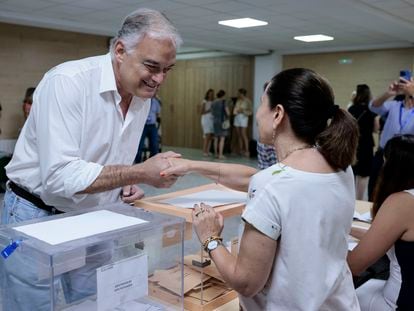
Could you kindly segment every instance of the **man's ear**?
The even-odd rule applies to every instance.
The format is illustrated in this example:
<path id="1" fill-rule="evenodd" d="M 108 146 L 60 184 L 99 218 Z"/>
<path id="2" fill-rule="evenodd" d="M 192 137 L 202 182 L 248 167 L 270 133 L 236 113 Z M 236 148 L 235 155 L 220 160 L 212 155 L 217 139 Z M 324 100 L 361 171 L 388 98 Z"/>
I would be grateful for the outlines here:
<path id="1" fill-rule="evenodd" d="M 114 48 L 114 54 L 116 59 L 120 62 L 122 62 L 124 59 L 125 53 L 126 55 L 126 50 L 125 46 L 123 42 L 119 40 L 116 41 Z"/>

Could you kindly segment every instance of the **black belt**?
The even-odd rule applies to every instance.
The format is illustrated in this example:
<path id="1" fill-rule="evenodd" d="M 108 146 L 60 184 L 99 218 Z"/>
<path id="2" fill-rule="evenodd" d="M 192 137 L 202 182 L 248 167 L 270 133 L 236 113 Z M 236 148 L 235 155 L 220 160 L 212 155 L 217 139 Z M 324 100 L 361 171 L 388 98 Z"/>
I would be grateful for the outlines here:
<path id="1" fill-rule="evenodd" d="M 64 213 L 64 212 L 57 210 L 55 207 L 47 205 L 38 197 L 27 191 L 11 181 L 9 181 L 9 185 L 11 190 L 17 195 L 21 197 L 35 205 L 38 208 L 46 211 L 52 214 L 60 214 Z"/>

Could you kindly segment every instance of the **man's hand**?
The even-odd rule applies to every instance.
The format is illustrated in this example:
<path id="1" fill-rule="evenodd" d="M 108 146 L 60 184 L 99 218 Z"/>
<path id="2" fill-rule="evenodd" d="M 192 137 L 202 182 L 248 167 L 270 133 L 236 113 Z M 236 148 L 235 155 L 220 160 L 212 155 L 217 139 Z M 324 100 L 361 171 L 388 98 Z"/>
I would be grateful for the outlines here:
<path id="1" fill-rule="evenodd" d="M 179 158 L 182 156 L 181 155 L 173 152 L 169 151 L 164 153 L 160 153 L 150 158 L 141 164 L 144 171 L 145 179 L 145 183 L 146 183 L 158 188 L 167 188 L 174 184 L 179 176 L 173 175 L 161 177 L 161 172 L 165 170 L 172 165 L 171 164 L 168 159 Z"/>
<path id="2" fill-rule="evenodd" d="M 406 95 L 410 96 L 414 96 L 414 79 L 412 78 L 409 80 L 403 79 L 405 78 L 400 78 L 399 89 Z"/>
<path id="3" fill-rule="evenodd" d="M 393 97 L 397 95 L 400 90 L 400 85 L 399 81 L 393 81 L 389 86 L 386 93 L 388 96 L 389 97 Z"/>
<path id="4" fill-rule="evenodd" d="M 125 186 L 122 188 L 121 197 L 122 201 L 129 204 L 144 197 L 144 191 L 139 187 L 135 185 L 127 185 L 129 186 Z"/>

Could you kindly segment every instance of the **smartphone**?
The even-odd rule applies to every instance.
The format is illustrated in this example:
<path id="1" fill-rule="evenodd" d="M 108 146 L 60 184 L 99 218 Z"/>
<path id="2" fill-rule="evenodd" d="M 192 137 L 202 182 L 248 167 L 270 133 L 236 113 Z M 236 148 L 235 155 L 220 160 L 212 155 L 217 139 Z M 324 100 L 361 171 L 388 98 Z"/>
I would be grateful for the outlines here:
<path id="1" fill-rule="evenodd" d="M 400 73 L 400 77 L 404 78 L 406 80 L 410 81 L 411 79 L 412 74 L 410 70 L 401 70 Z"/>

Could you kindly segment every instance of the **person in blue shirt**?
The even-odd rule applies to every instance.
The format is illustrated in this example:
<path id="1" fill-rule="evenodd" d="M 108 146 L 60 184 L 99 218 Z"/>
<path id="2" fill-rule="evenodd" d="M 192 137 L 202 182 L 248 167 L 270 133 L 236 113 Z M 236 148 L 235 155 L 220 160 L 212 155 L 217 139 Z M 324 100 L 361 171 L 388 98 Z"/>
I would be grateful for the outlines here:
<path id="1" fill-rule="evenodd" d="M 368 187 L 368 196 L 370 201 L 372 201 L 373 192 L 379 171 L 383 163 L 383 150 L 387 142 L 396 135 L 410 134 L 414 134 L 414 79 L 407 80 L 401 77 L 400 77 L 398 81 L 395 81 L 390 85 L 385 93 L 371 101 L 368 108 L 373 112 L 381 116 L 388 115 L 380 138 L 378 149 L 374 157 L 373 166 L 370 177 Z M 401 100 L 395 100 L 394 96 L 403 95 L 405 97 Z"/>
<path id="2" fill-rule="evenodd" d="M 161 106 L 161 102 L 156 94 L 155 96 L 151 98 L 151 106 L 149 114 L 146 123 L 144 127 L 135 161 L 135 163 L 140 163 L 143 159 L 143 152 L 146 138 L 148 138 L 148 149 L 150 153 L 150 158 L 158 153 L 159 153 L 159 144 L 158 125 L 160 120 Z"/>

